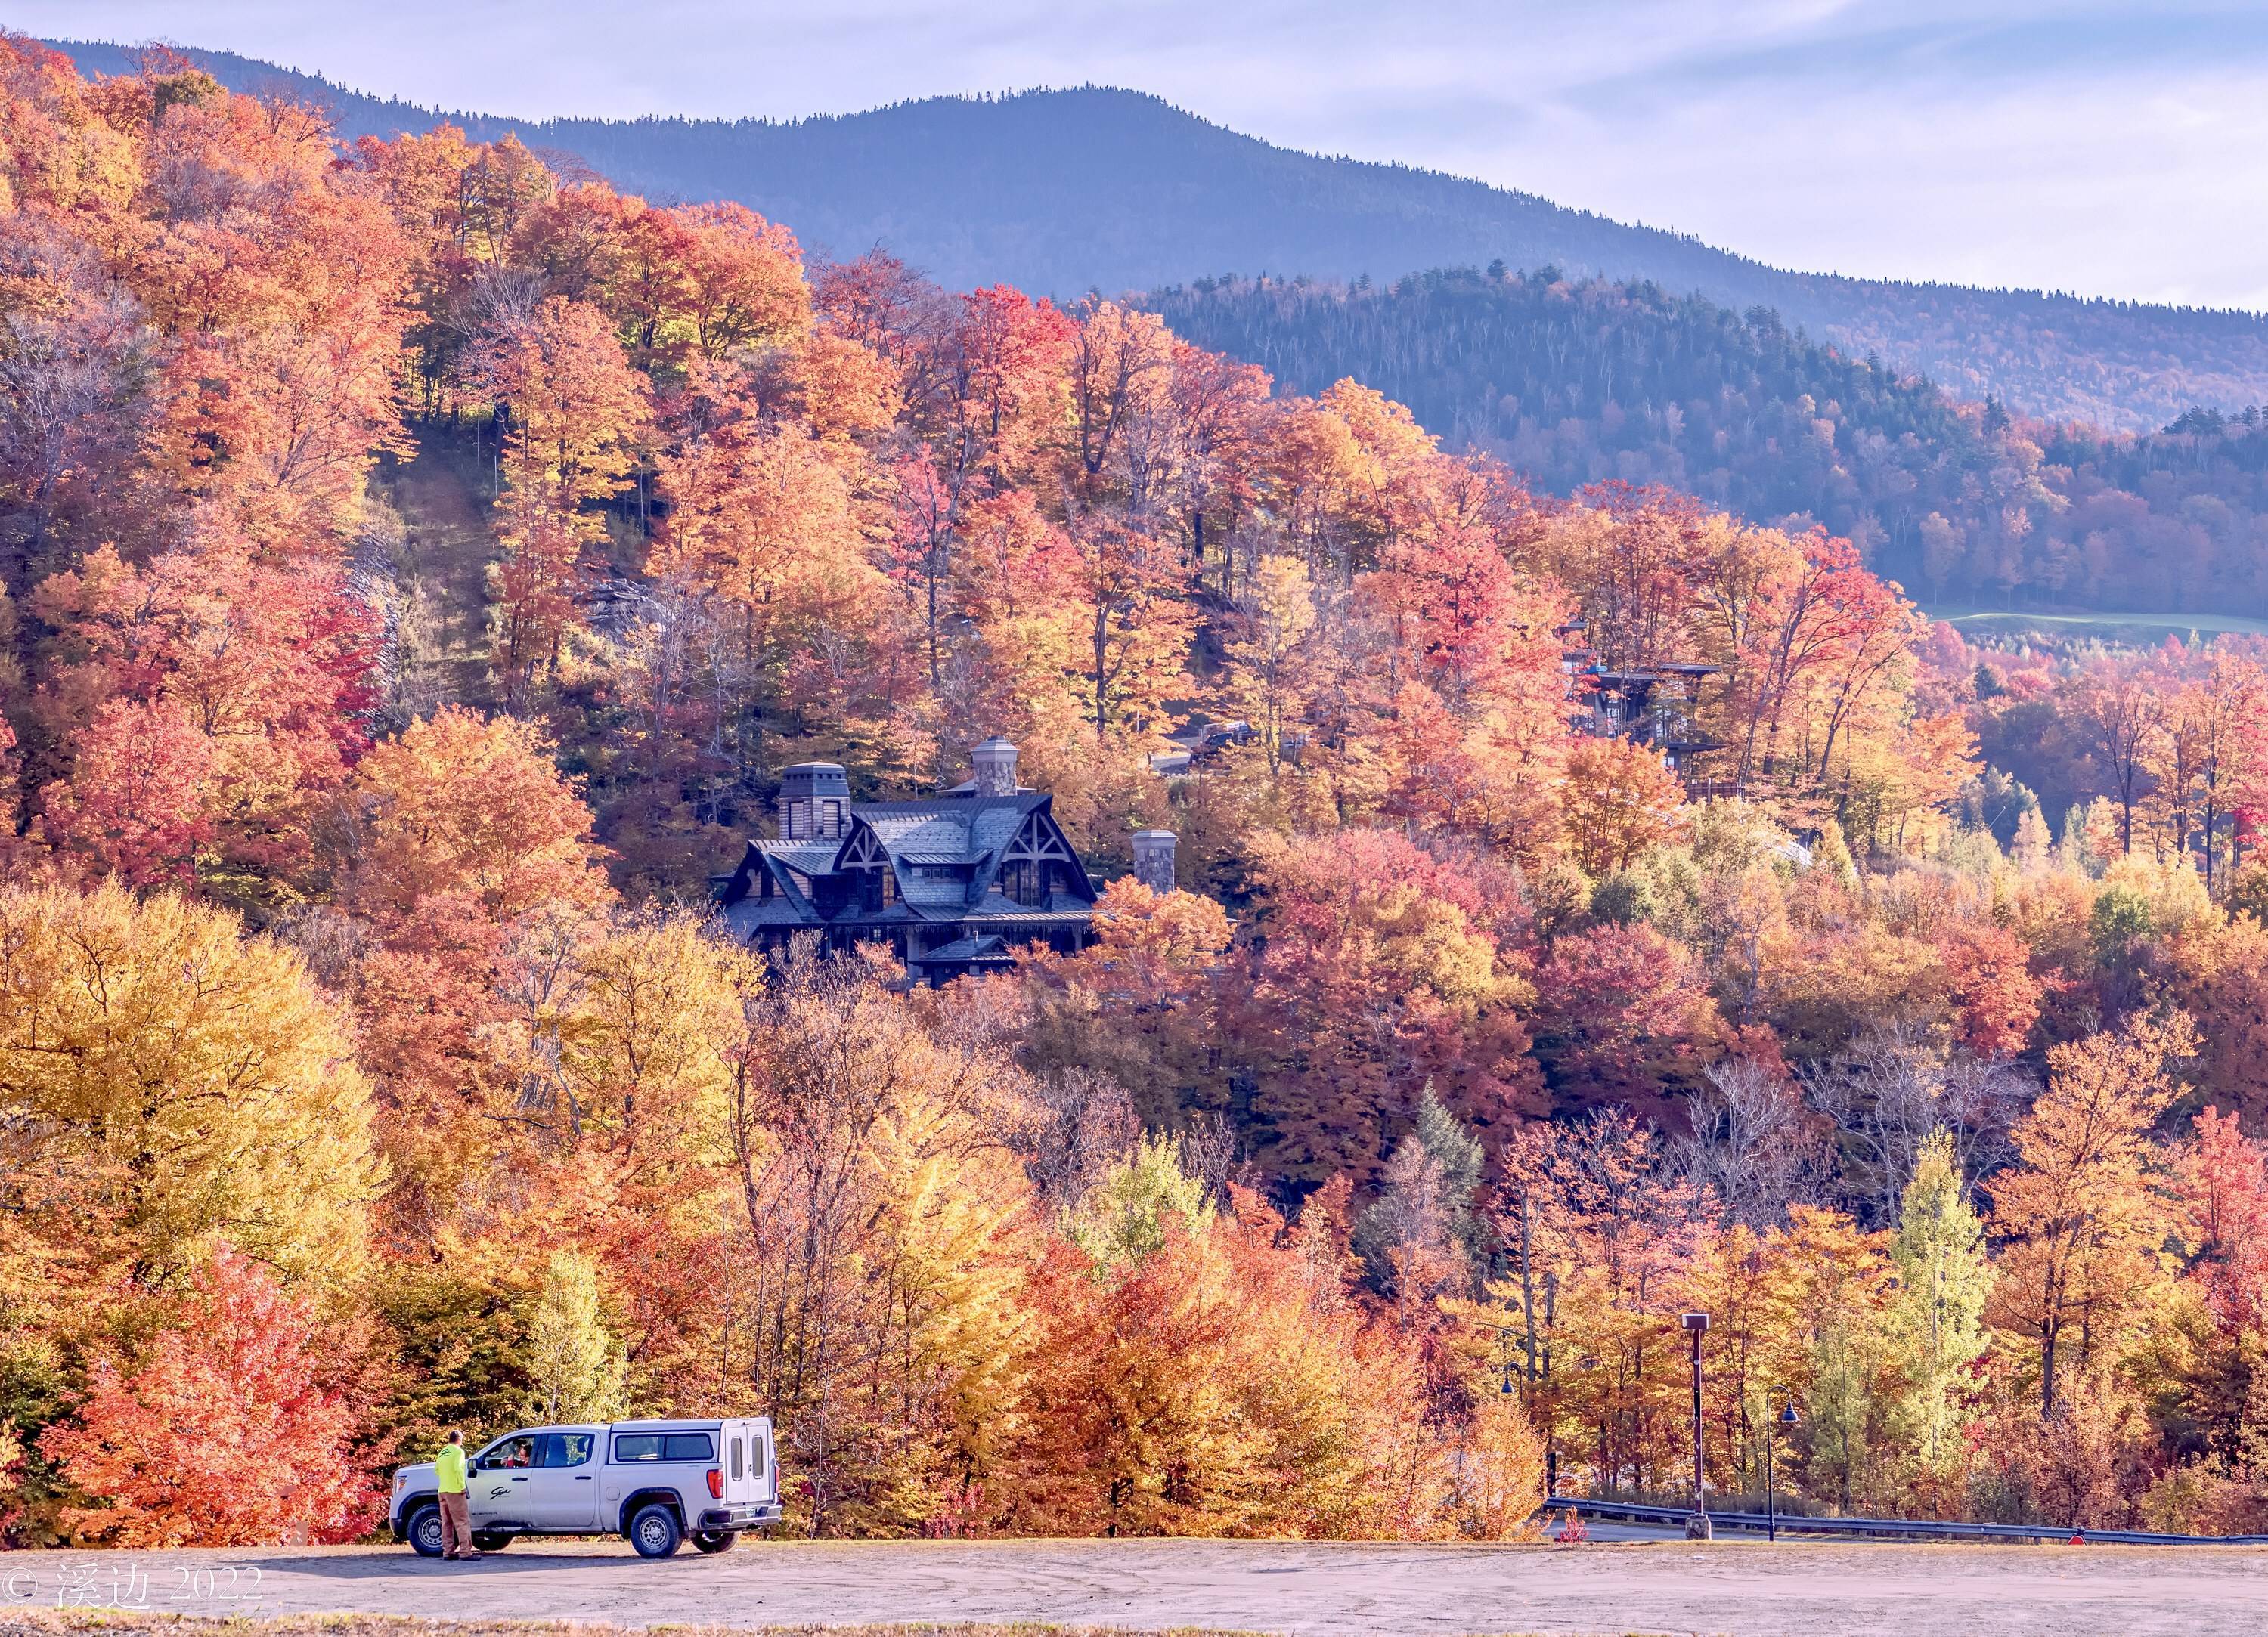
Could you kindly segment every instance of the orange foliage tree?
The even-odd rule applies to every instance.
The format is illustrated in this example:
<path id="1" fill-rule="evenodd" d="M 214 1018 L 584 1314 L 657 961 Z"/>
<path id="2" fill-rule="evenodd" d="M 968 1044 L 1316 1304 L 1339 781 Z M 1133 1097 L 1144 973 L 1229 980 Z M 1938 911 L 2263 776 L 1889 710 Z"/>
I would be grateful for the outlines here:
<path id="1" fill-rule="evenodd" d="M 384 1493 L 370 1470 L 378 1451 L 358 1448 L 363 1413 L 350 1373 L 353 1353 L 319 1325 L 308 1302 L 284 1292 L 266 1269 L 224 1246 L 217 1252 L 194 1296 L 178 1299 L 138 1357 L 104 1347 L 92 1363 L 89 1390 L 71 1421 L 48 1428 L 40 1448 L 95 1504 L 66 1514 L 83 1535 L 124 1547 L 349 1542 L 365 1534 L 380 1514 Z"/>

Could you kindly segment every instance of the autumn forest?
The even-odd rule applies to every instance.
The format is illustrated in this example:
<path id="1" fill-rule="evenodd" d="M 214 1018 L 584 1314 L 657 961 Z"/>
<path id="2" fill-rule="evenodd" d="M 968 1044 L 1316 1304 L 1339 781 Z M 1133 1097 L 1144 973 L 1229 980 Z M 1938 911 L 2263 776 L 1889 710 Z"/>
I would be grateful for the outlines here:
<path id="1" fill-rule="evenodd" d="M 1683 1500 L 1690 1439 L 1683 1310 L 1705 1310 L 1707 1481 L 1719 1498 L 1759 1496 L 1769 1439 L 1784 1503 L 1812 1510 L 2228 1533 L 2268 1531 L 2268 866 L 2253 842 L 2268 796 L 2268 647 L 1977 646 L 1918 613 L 1867 530 L 1761 526 L 1670 486 L 1607 477 L 1558 496 L 1351 377 L 1296 392 L 1135 304 L 942 289 L 882 252 L 831 262 L 740 204 L 654 205 L 509 138 L 337 136 L 313 109 L 232 92 L 178 59 L 92 81 L 35 43 L 0 41 L 0 1541 L 132 1545 L 361 1539 L 379 1526 L 390 1466 L 521 1425 L 654 1413 L 773 1416 L 792 1531 L 816 1536 L 1075 1534 L 1515 1538 L 1545 1491 Z M 861 802 L 951 788 L 999 734 L 1102 888 L 1090 944 L 930 987 L 880 946 L 754 951 L 724 931 L 711 898 L 798 762 L 840 762 Z M 1139 829 L 1179 836 L 1178 885 L 1132 873 Z M 1660 684 L 1643 721 L 1609 708 L 1631 677 Z M 1167 735 L 1236 723 L 1179 769 Z"/>

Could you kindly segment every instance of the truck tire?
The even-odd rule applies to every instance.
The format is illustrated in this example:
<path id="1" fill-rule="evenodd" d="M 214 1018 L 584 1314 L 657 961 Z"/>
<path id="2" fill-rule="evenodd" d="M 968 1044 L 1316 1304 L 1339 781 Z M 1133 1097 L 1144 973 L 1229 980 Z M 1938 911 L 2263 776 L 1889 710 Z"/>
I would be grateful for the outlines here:
<path id="1" fill-rule="evenodd" d="M 500 1552 L 512 1543 L 515 1537 L 512 1532 L 474 1531 L 471 1538 L 474 1546 L 483 1553 Z"/>
<path id="2" fill-rule="evenodd" d="M 416 1553 L 436 1559 L 443 1554 L 445 1543 L 440 1511 L 437 1503 L 427 1501 L 414 1507 L 405 1522 L 404 1533 Z"/>
<path id="3" fill-rule="evenodd" d="M 627 1533 L 635 1551 L 643 1558 L 659 1559 L 669 1557 L 678 1550 L 682 1539 L 682 1531 L 674 1512 L 668 1507 L 655 1501 L 642 1508 L 632 1516 Z"/>
<path id="4" fill-rule="evenodd" d="M 718 1554 L 730 1551 L 738 1541 L 738 1532 L 730 1531 L 698 1531 L 688 1537 L 697 1551 L 706 1554 Z"/>

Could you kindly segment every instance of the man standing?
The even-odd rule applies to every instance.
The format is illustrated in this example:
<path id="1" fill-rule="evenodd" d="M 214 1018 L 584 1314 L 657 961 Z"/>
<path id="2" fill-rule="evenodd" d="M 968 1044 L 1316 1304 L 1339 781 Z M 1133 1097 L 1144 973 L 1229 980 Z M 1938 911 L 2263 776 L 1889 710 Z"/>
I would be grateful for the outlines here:
<path id="1" fill-rule="evenodd" d="M 472 1543 L 467 1480 L 468 1466 L 460 1430 L 451 1429 L 447 1443 L 435 1462 L 443 1537 L 443 1557 L 458 1560 L 476 1560 L 482 1555 Z"/>

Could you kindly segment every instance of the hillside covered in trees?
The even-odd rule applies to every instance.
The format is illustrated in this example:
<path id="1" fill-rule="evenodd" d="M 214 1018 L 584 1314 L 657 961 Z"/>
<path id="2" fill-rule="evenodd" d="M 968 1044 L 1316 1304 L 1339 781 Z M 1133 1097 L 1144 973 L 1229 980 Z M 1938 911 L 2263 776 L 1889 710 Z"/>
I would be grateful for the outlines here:
<path id="1" fill-rule="evenodd" d="M 429 130 L 446 118 L 481 142 L 512 134 L 659 202 L 728 199 L 796 225 L 804 243 L 846 259 L 880 246 L 951 289 L 1007 283 L 1059 299 L 1163 287 L 1225 275 L 1388 281 L 1424 268 L 1504 263 L 1650 283 L 1742 311 L 1763 305 L 1856 358 L 1875 352 L 1901 371 L 1928 375 L 1966 400 L 1994 396 L 2030 415 L 2133 432 L 2164 424 L 2194 405 L 2229 411 L 2268 400 L 2268 317 L 1780 269 L 1672 232 L 1626 224 L 1528 195 L 1434 172 L 1290 151 L 1214 125 L 1149 95 L 1099 86 L 986 98 L 939 98 L 852 114 L 788 121 L 525 119 L 477 112 L 443 113 L 359 94 L 312 76 L 225 53 L 189 53 L 232 89 L 285 93 L 321 109 L 348 137 Z M 88 72 L 132 73 L 140 54 L 115 45 L 60 42 Z"/>
<path id="2" fill-rule="evenodd" d="M 1523 274 L 1497 268 L 1415 275 L 1388 285 L 1206 280 L 1159 292 L 1147 304 L 1192 341 L 1256 362 L 1296 389 L 1317 392 L 1348 376 L 1392 396 L 1450 445 L 1484 448 L 1557 494 L 1606 481 L 1667 485 L 1762 522 L 1816 523 L 1858 543 L 1869 565 L 1934 599 L 1992 606 L 2058 606 L 2171 612 L 2268 613 L 2268 430 L 2260 410 L 2186 412 L 2156 432 L 2125 436 L 2013 416 L 1999 403 L 1960 404 L 1933 382 L 1809 339 L 1766 309 L 1739 313 L 1697 297 L 1674 297 L 1655 285 L 1567 278 L 1554 268 Z"/>
<path id="3" fill-rule="evenodd" d="M 2268 879 L 2255 845 L 2268 789 L 2268 670 L 2242 645 L 2124 654 L 1972 649 L 1826 531 L 1750 525 L 1686 495 L 1611 482 L 1554 500 L 1490 457 L 1446 451 L 1388 397 L 1346 380 L 1304 395 L 1123 304 L 939 289 L 886 255 L 821 263 L 784 227 L 733 203 L 662 207 L 455 131 L 356 142 L 175 62 L 92 84 L 29 41 L 0 44 L 0 1497 L 9 1544 L 249 1545 L 364 1534 L 392 1462 L 534 1418 L 752 1411 L 777 1420 L 791 1529 L 813 1535 L 1211 1534 L 1499 1540 L 1528 1529 L 1545 1471 L 1597 1492 L 1675 1492 L 1690 1457 L 1680 1310 L 1707 1310 L 1705 1457 L 1719 1494 L 1753 1494 L 1764 1462 L 1811 1507 L 2236 1533 L 2268 1524 L 2258 1362 L 2268 1342 Z M 706 880 L 770 826 L 783 767 L 833 760 L 862 798 L 950 787 L 998 732 L 1104 884 L 1091 945 L 931 989 L 880 946 L 752 952 L 712 914 Z M 1199 716 L 1249 726 L 1182 778 L 1152 771 L 1167 730 Z M 1632 675 L 1690 688 L 1654 717 L 1609 719 L 1602 686 Z M 1158 826 L 1182 836 L 1178 886 L 1128 875 L 1129 835 Z M 1800 1401 L 1801 1426 L 1775 1435 L 1773 1387 Z"/>

